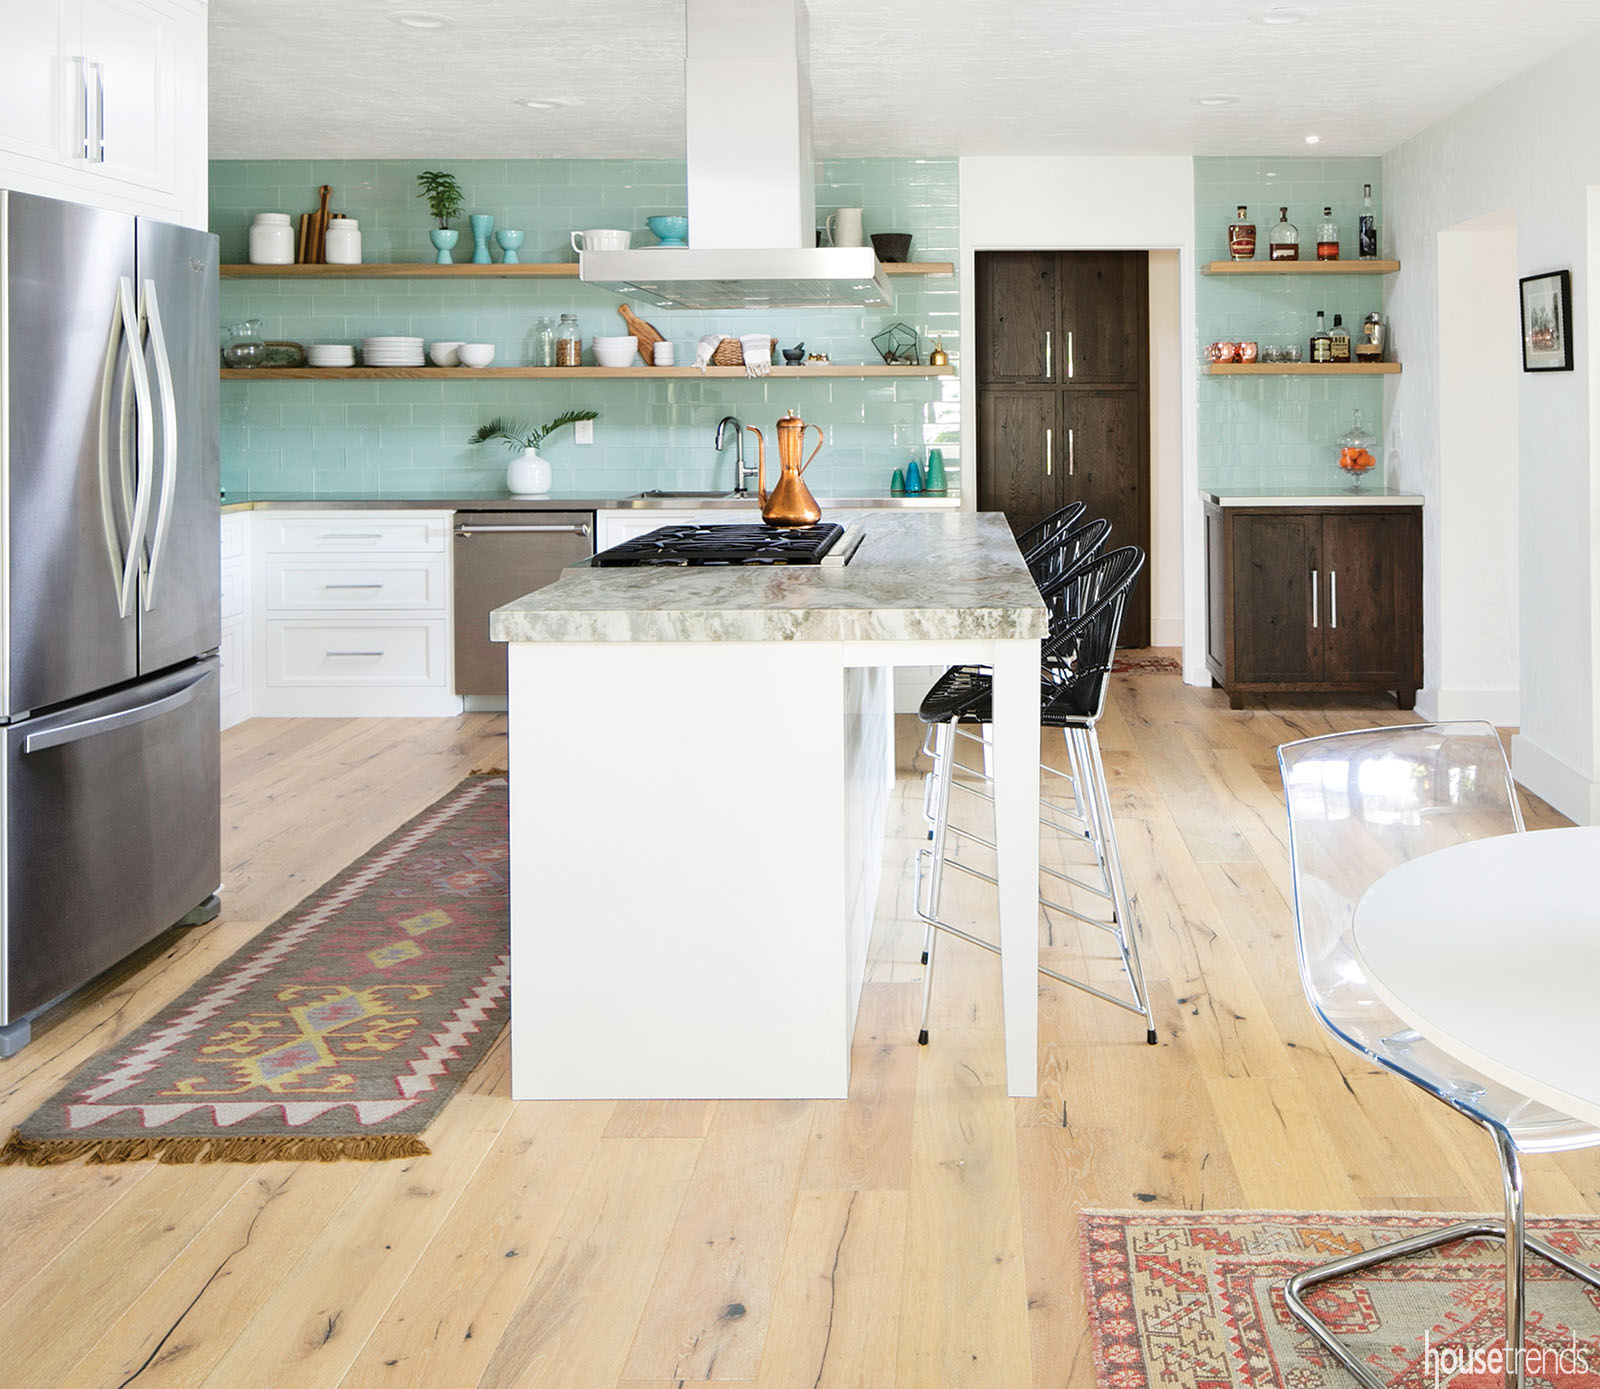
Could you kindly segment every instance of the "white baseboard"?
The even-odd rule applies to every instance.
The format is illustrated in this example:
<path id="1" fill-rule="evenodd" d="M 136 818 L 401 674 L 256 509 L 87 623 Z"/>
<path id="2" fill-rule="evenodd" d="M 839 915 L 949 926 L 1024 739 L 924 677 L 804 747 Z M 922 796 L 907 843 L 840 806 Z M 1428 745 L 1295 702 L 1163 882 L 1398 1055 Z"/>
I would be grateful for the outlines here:
<path id="1" fill-rule="evenodd" d="M 1483 690 L 1424 688 L 1418 692 L 1417 713 L 1429 722 L 1477 719 L 1487 720 L 1499 728 L 1516 727 L 1520 722 L 1520 692 L 1516 689 L 1493 689 Z"/>
<path id="2" fill-rule="evenodd" d="M 1181 617 L 1153 617 L 1151 624 L 1152 637 L 1151 645 L 1158 647 L 1180 647 L 1183 643 L 1184 624 Z"/>
<path id="3" fill-rule="evenodd" d="M 1516 734 L 1511 741 L 1511 753 L 1514 779 L 1580 826 L 1600 823 L 1600 786 L 1521 734 Z"/>

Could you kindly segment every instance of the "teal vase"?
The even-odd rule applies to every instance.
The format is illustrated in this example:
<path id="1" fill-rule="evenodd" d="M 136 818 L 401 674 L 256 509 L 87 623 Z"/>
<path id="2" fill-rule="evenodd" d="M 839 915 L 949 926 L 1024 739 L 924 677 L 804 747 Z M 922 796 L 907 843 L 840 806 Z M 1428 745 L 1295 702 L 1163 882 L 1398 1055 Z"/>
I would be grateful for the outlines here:
<path id="1" fill-rule="evenodd" d="M 903 475 L 900 469 L 895 469 L 892 474 L 890 489 L 891 495 L 904 495 L 906 489 Z"/>
<path id="2" fill-rule="evenodd" d="M 905 490 L 907 495 L 921 495 L 924 490 L 923 478 L 918 460 L 913 459 L 907 467 L 905 477 Z"/>
<path id="3" fill-rule="evenodd" d="M 925 485 L 928 493 L 944 495 L 947 491 L 947 479 L 942 457 L 942 452 L 938 449 L 930 449 L 928 457 Z"/>
<path id="4" fill-rule="evenodd" d="M 471 263 L 478 264 L 489 264 L 492 260 L 489 248 L 489 239 L 495 221 L 491 214 L 471 214 L 468 219 L 474 239 L 474 250 Z"/>
<path id="5" fill-rule="evenodd" d="M 430 239 L 438 253 L 435 264 L 453 264 L 451 250 L 457 243 L 460 233 L 454 229 L 432 228 L 429 233 Z"/>

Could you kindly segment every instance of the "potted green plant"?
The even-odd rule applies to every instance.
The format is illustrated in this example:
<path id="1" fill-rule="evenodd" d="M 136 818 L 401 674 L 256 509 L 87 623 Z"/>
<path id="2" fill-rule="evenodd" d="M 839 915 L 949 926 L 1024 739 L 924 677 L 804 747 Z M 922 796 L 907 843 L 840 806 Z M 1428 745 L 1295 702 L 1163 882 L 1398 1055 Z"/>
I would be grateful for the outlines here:
<path id="1" fill-rule="evenodd" d="M 497 441 L 514 454 L 507 473 L 507 488 L 512 495 L 538 495 L 548 492 L 552 484 L 552 466 L 538 453 L 538 446 L 558 430 L 580 422 L 599 419 L 598 412 L 590 410 L 572 410 L 564 413 L 541 428 L 532 428 L 520 421 L 499 417 L 482 426 L 468 441 L 474 445 Z"/>
<path id="2" fill-rule="evenodd" d="M 416 177 L 420 188 L 418 196 L 426 200 L 431 214 L 439 225 L 430 231 L 430 238 L 438 253 L 436 264 L 453 264 L 450 252 L 458 240 L 459 232 L 449 226 L 450 221 L 459 214 L 464 204 L 464 195 L 455 177 L 445 171 L 424 171 Z"/>

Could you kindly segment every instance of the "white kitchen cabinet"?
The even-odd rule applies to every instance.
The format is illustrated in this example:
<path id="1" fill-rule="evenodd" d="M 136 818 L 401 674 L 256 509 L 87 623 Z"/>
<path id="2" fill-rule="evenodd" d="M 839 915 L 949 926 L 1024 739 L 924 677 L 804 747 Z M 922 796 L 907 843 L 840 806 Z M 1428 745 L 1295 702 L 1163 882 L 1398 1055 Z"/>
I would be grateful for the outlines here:
<path id="1" fill-rule="evenodd" d="M 206 227 L 207 147 L 206 7 L 203 0 L 35 0 L 29 4 L 8 4 L 0 45 L 0 186 Z"/>
<path id="2" fill-rule="evenodd" d="M 453 692 L 449 553 L 446 544 L 452 513 L 414 510 L 287 511 L 265 508 L 249 513 L 254 523 L 253 645 L 254 659 L 253 713 L 268 717 L 449 716 L 462 712 L 462 701 Z"/>
<path id="3" fill-rule="evenodd" d="M 250 717 L 252 712 L 252 671 L 250 535 L 251 512 L 235 512 L 221 517 L 221 607 L 220 672 L 221 727 L 228 728 Z"/>

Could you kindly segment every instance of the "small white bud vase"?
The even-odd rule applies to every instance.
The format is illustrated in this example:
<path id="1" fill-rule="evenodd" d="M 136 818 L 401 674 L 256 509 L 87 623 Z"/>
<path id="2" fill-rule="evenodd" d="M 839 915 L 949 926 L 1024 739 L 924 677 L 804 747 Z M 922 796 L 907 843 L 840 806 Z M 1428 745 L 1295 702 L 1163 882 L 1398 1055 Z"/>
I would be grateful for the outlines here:
<path id="1" fill-rule="evenodd" d="M 507 489 L 514 496 L 541 495 L 550 492 L 553 480 L 552 466 L 534 448 L 527 448 L 509 464 L 507 475 Z"/>

